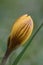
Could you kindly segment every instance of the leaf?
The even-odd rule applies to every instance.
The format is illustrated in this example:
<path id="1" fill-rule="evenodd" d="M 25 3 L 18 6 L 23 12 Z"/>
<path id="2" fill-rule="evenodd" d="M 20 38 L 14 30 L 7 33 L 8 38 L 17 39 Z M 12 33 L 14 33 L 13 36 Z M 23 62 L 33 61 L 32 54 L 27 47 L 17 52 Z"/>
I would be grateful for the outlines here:
<path id="1" fill-rule="evenodd" d="M 17 65 L 19 61 L 23 55 L 27 48 L 30 44 L 36 35 L 39 31 L 43 25 L 43 22 L 37 29 L 31 38 L 29 42 L 30 43 L 27 43 L 23 50 L 21 52 L 16 58 L 12 65 Z"/>

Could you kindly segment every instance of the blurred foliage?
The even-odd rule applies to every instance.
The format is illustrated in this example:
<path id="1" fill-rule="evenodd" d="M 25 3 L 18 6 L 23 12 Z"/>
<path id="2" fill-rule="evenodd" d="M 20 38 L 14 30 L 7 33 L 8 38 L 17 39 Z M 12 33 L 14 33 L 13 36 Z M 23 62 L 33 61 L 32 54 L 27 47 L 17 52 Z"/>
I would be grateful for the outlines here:
<path id="1" fill-rule="evenodd" d="M 11 28 L 15 20 L 20 16 L 27 13 L 29 15 L 33 18 L 34 24 L 34 29 L 33 34 L 34 32 L 37 28 L 43 21 L 43 0 L 0 0 L 0 63 L 1 61 L 3 56 L 4 56 L 7 46 L 7 39 L 9 35 Z M 27 49 L 23 56 L 18 64 L 19 65 L 43 65 L 43 26 L 32 41 L 30 45 Z M 17 50 L 18 51 L 13 52 L 8 59 L 7 63 L 5 64 L 8 65 L 12 65 L 13 62 L 20 52 L 21 52 L 25 45 L 21 47 Z"/>

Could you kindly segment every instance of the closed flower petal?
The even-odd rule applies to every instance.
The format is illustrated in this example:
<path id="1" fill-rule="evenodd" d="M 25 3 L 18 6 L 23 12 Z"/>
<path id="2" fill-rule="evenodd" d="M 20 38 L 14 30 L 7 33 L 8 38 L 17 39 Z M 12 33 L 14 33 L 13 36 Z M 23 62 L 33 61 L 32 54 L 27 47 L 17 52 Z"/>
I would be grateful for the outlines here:
<path id="1" fill-rule="evenodd" d="M 10 37 L 10 43 L 8 47 L 12 49 L 13 47 L 13 49 L 20 45 L 25 43 L 30 37 L 33 30 L 33 21 L 31 17 L 32 16 L 29 16 L 26 14 L 22 16 L 17 19 L 13 26 L 9 37 Z"/>

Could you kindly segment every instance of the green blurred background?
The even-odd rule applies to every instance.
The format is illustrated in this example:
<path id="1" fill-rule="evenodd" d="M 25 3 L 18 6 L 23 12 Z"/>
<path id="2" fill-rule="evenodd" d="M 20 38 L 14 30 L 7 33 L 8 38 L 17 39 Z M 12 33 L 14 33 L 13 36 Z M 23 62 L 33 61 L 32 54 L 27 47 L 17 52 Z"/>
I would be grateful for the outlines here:
<path id="1" fill-rule="evenodd" d="M 43 0 L 0 0 L 0 63 L 2 59 L 2 58 L 4 55 L 7 48 L 7 40 L 12 26 L 15 20 L 20 16 L 27 13 L 29 15 L 33 18 L 34 24 L 34 29 L 33 34 L 34 32 L 37 28 L 43 21 Z M 31 43 L 30 46 L 29 45 L 26 51 L 17 65 L 43 65 L 43 26 L 34 38 Z M 17 51 L 12 53 L 8 59 L 8 60 L 6 64 L 7 65 L 12 65 L 13 62 L 17 56 L 22 50 L 25 45 L 21 47 L 17 50 Z"/>

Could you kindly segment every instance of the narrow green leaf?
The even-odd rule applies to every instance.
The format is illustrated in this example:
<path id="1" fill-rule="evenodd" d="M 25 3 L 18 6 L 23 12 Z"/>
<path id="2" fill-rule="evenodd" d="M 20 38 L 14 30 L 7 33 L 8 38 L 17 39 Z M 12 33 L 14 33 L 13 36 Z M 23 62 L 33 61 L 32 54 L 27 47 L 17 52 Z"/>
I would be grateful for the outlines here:
<path id="1" fill-rule="evenodd" d="M 12 65 L 17 65 L 17 64 L 23 55 L 27 48 L 30 44 L 36 35 L 39 31 L 43 25 L 43 22 L 37 29 L 31 38 L 29 42 L 30 43 L 27 43 L 23 50 L 21 52 L 16 58 Z"/>

